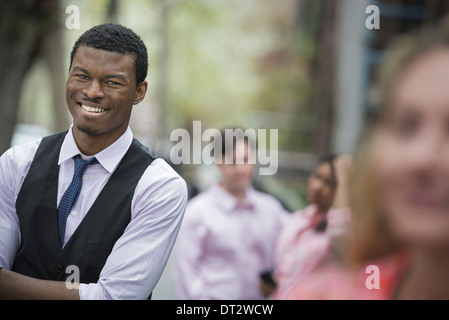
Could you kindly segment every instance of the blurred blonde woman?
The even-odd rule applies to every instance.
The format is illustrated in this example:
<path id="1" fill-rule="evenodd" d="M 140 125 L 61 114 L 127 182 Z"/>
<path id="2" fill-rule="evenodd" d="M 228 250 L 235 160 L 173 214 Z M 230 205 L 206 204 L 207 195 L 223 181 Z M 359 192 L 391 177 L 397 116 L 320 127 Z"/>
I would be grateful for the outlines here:
<path id="1" fill-rule="evenodd" d="M 374 93 L 381 108 L 379 118 L 361 145 L 355 159 L 350 189 L 352 220 L 351 231 L 348 236 L 344 253 L 345 268 L 325 267 L 289 292 L 288 299 L 449 299 L 449 88 L 449 30 L 447 22 L 436 28 L 427 27 L 398 40 L 392 47 L 380 72 L 379 85 Z"/>

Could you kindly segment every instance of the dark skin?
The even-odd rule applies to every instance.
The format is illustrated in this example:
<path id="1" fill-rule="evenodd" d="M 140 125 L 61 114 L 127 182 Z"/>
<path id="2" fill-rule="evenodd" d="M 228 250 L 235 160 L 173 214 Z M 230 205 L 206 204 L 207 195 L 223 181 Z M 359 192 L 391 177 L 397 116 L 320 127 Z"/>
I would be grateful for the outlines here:
<path id="1" fill-rule="evenodd" d="M 148 86 L 145 81 L 137 85 L 134 66 L 135 61 L 133 56 L 93 48 L 84 46 L 80 46 L 77 50 L 73 60 L 66 85 L 66 99 L 69 110 L 73 118 L 73 134 L 76 142 L 81 152 L 86 155 L 94 155 L 107 147 L 117 140 L 126 130 L 128 126 L 133 106 L 143 100 Z M 85 111 L 80 105 L 96 108 L 98 112 Z"/>
<path id="2" fill-rule="evenodd" d="M 347 190 L 348 179 L 352 161 L 348 155 L 342 155 L 332 161 L 335 169 L 335 179 L 332 175 L 332 170 L 329 164 L 325 162 L 318 164 L 314 171 L 309 178 L 307 183 L 308 189 L 308 197 L 310 202 L 316 204 L 318 209 L 313 219 L 314 220 L 312 224 L 315 226 L 326 218 L 327 211 L 332 208 L 336 209 L 345 207 L 349 205 Z M 276 289 L 275 285 L 260 280 L 260 291 L 267 297 L 273 294 L 274 290 Z"/>
<path id="3" fill-rule="evenodd" d="M 128 126 L 133 106 L 143 100 L 147 89 L 147 82 L 136 83 L 134 56 L 81 46 L 76 51 L 68 77 L 66 88 L 66 99 L 69 110 L 73 117 L 73 134 L 78 147 L 82 153 L 89 156 L 96 154 L 114 143 L 126 130 Z M 66 282 L 35 279 L 9 270 L 0 269 L 0 299 L 79 299 L 79 290 L 75 288 L 66 288 Z M 87 106 L 89 110 L 83 109 L 82 105 Z"/>
<path id="4" fill-rule="evenodd" d="M 336 185 L 335 177 L 333 177 L 332 169 L 330 164 L 326 162 L 323 162 L 318 165 L 309 177 L 307 184 L 308 198 L 309 202 L 315 204 L 317 207 L 318 211 L 315 217 L 316 223 L 319 223 L 320 220 L 323 220 L 327 212 L 331 206 L 334 196 Z"/>

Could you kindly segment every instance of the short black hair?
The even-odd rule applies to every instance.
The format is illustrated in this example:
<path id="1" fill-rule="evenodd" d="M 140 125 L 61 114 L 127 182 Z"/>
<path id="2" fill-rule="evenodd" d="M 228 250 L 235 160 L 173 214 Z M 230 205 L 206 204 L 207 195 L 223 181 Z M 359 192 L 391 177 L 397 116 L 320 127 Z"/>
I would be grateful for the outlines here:
<path id="1" fill-rule="evenodd" d="M 70 55 L 70 63 L 69 70 L 71 68 L 74 56 L 79 46 L 83 45 L 97 49 L 100 49 L 123 54 L 131 54 L 135 60 L 135 68 L 137 85 L 143 82 L 147 76 L 148 68 L 148 58 L 147 49 L 143 41 L 135 32 L 128 28 L 119 24 L 110 23 L 106 23 L 93 27 L 82 34 L 75 43 Z"/>

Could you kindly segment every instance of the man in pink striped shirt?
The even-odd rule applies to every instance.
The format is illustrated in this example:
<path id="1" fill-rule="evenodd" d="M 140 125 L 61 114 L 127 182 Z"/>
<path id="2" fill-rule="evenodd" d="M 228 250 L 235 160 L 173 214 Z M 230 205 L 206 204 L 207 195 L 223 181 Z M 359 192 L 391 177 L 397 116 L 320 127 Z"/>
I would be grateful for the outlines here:
<path id="1" fill-rule="evenodd" d="M 267 194 L 254 190 L 251 185 L 255 165 L 248 162 L 248 154 L 252 151 L 247 140 L 238 140 L 233 146 L 233 164 L 218 164 L 223 177 L 220 182 L 192 199 L 188 204 L 175 249 L 174 274 L 174 283 L 177 296 L 181 299 L 217 299 L 221 300 L 236 299 L 264 299 L 259 289 L 260 273 L 273 268 L 273 254 L 275 242 L 283 222 L 288 215 L 278 200 Z M 222 154 L 224 160 L 226 150 Z"/>

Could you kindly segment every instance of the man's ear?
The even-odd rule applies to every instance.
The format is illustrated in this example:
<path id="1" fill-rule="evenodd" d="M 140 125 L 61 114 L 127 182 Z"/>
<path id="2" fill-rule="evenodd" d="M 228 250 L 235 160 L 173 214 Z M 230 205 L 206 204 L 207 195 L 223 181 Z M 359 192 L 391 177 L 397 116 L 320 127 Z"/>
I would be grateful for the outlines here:
<path id="1" fill-rule="evenodd" d="M 147 81 L 143 81 L 137 86 L 136 91 L 136 95 L 134 101 L 134 105 L 138 104 L 139 103 L 144 99 L 148 86 L 148 85 Z"/>

